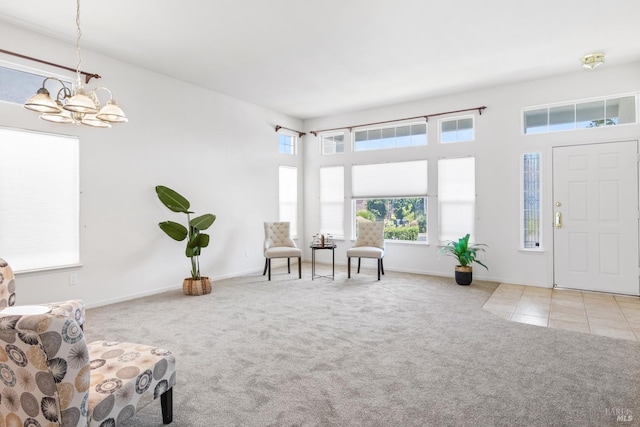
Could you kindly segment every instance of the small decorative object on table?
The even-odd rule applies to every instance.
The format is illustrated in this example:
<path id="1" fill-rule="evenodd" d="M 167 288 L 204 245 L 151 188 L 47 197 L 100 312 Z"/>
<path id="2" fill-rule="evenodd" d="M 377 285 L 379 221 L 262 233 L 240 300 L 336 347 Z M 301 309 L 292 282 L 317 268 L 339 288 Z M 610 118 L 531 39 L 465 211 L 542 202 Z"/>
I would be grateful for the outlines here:
<path id="1" fill-rule="evenodd" d="M 330 234 L 324 234 L 316 233 L 312 238 L 310 246 L 312 250 L 312 280 L 320 277 L 329 278 L 333 280 L 335 277 L 335 253 L 334 251 L 337 246 L 334 242 Z M 320 250 L 325 249 L 331 250 L 332 254 L 332 275 L 320 275 L 316 274 L 316 263 L 315 254 L 316 250 Z"/>

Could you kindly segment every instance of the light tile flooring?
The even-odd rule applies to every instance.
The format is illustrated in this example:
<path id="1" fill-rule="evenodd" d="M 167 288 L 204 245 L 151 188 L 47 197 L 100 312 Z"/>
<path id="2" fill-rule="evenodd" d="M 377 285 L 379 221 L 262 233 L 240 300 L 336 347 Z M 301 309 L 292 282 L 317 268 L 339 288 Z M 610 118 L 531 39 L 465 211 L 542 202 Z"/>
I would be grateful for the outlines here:
<path id="1" fill-rule="evenodd" d="M 640 298 L 636 297 L 558 289 L 553 289 L 507 284 L 500 284 L 482 308 L 507 320 L 546 327 L 576 331 L 584 333 L 640 342 Z"/>

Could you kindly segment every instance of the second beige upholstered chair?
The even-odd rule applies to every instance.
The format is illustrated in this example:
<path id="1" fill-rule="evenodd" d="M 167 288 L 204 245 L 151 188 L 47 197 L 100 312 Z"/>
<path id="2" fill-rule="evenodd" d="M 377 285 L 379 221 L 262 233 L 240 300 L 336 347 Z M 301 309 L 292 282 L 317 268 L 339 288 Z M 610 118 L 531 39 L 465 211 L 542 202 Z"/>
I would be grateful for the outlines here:
<path id="1" fill-rule="evenodd" d="M 302 251 L 296 245 L 290 236 L 290 222 L 265 222 L 264 227 L 265 237 L 263 250 L 265 258 L 264 276 L 268 272 L 268 280 L 271 280 L 271 259 L 278 258 L 287 258 L 288 271 L 290 274 L 290 258 L 298 258 L 298 262 L 299 278 L 301 278 L 301 261 Z"/>
<path id="2" fill-rule="evenodd" d="M 347 250 L 348 264 L 348 278 L 350 278 L 351 266 L 351 257 L 358 257 L 358 273 L 360 272 L 361 258 L 370 258 L 377 259 L 378 280 L 380 280 L 382 274 L 384 274 L 383 259 L 385 254 L 384 231 L 384 222 L 368 222 L 362 221 L 357 224 L 358 229 L 357 238 L 352 248 Z"/>

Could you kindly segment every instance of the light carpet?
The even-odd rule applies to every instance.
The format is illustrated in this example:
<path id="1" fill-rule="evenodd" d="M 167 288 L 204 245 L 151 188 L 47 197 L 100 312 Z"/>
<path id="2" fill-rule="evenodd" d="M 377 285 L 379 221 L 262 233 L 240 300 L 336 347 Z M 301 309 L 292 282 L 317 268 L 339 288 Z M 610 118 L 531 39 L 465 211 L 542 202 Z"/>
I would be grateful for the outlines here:
<path id="1" fill-rule="evenodd" d="M 346 273 L 337 272 L 335 281 L 310 278 L 310 265 L 305 264 L 302 281 L 282 268 L 274 269 L 271 283 L 259 274 L 218 281 L 209 296 L 185 297 L 180 290 L 88 310 L 85 331 L 89 341 L 105 339 L 159 345 L 174 352 L 177 360 L 177 384 L 174 389 L 174 427 L 256 426 L 584 426 L 637 425 L 640 418 L 640 343 L 504 321 L 481 308 L 498 284 L 479 281 L 468 287 L 455 285 L 454 279 L 390 272 L 377 282 L 375 271 L 366 269 L 347 280 Z M 152 402 L 125 425 L 144 427 L 162 425 L 160 402 Z M 618 422 L 620 413 L 628 420 Z"/>

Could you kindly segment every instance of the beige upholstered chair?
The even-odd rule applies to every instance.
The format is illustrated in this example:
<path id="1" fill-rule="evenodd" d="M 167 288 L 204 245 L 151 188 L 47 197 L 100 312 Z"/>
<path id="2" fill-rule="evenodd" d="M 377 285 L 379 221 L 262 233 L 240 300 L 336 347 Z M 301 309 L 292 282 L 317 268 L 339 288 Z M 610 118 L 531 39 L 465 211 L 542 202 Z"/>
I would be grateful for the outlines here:
<path id="1" fill-rule="evenodd" d="M 351 257 L 358 257 L 358 273 L 360 272 L 361 258 L 372 258 L 377 259 L 378 269 L 378 281 L 381 277 L 381 273 L 384 274 L 383 261 L 385 253 L 384 230 L 384 222 L 373 222 L 363 221 L 357 223 L 358 230 L 357 239 L 354 243 L 353 247 L 347 250 L 348 264 L 348 278 L 350 278 L 351 268 Z"/>
<path id="2" fill-rule="evenodd" d="M 265 222 L 264 227 L 265 237 L 263 251 L 265 258 L 264 276 L 268 272 L 268 279 L 271 280 L 271 259 L 278 258 L 287 258 L 288 271 L 290 274 L 290 259 L 294 257 L 298 258 L 298 262 L 299 278 L 301 278 L 301 261 L 302 251 L 298 249 L 295 243 L 290 236 L 290 222 Z"/>
<path id="3" fill-rule="evenodd" d="M 12 268 L 4 259 L 0 258 L 0 310 L 6 307 L 14 306 L 16 302 L 16 292 L 15 277 Z M 85 308 L 82 300 L 76 299 L 66 301 L 50 303 L 45 303 L 40 305 L 48 306 L 51 310 L 51 313 L 61 315 L 76 321 L 82 329 L 85 321 Z"/>
<path id="4" fill-rule="evenodd" d="M 83 332 L 75 321 L 66 317 L 53 314 L 25 315 L 9 315 L 0 313 L 0 347 L 2 351 L 1 375 L 3 384 L 0 409 L 0 426 L 93 427 L 119 426 L 146 405 L 158 398 L 161 402 L 163 423 L 167 424 L 172 422 L 172 391 L 176 381 L 175 355 L 165 349 L 140 344 L 97 341 L 87 345 Z"/>

